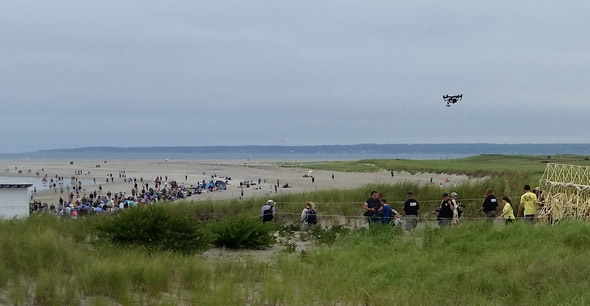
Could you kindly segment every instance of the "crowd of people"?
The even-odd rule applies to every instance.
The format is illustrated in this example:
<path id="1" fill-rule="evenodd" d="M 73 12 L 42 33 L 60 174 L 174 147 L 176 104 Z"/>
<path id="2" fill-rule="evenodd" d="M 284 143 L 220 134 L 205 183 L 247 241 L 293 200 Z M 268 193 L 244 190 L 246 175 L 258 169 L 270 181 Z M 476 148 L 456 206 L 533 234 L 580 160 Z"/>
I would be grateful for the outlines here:
<path id="1" fill-rule="evenodd" d="M 70 184 L 66 184 L 64 179 L 60 177 L 45 179 L 51 189 L 60 190 L 61 195 L 67 191 L 66 197 L 60 197 L 58 204 L 53 203 L 49 204 L 38 201 L 34 199 L 35 189 L 29 203 L 30 213 L 50 213 L 64 217 L 72 217 L 83 216 L 88 214 L 116 212 L 139 204 L 144 205 L 159 201 L 174 201 L 185 198 L 194 194 L 201 194 L 204 190 L 213 191 L 213 187 L 204 180 L 189 186 L 175 180 L 168 180 L 168 176 L 157 176 L 149 182 L 142 177 L 138 178 L 127 178 L 125 171 L 120 171 L 119 176 L 126 183 L 133 184 L 130 195 L 125 192 L 112 193 L 108 190 L 104 196 L 102 184 L 98 184 L 98 189 L 88 193 L 82 185 L 82 181 L 75 176 L 71 178 Z M 107 180 L 113 181 L 114 177 L 110 173 Z"/>
<path id="2" fill-rule="evenodd" d="M 377 226 L 400 226 L 407 231 L 411 231 L 418 226 L 420 205 L 414 197 L 413 192 L 408 192 L 401 213 L 392 208 L 382 194 L 372 190 L 369 198 L 365 201 L 363 207 L 364 214 L 370 227 Z M 505 225 L 516 221 L 511 199 L 505 196 L 501 198 L 501 207 L 491 188 L 486 188 L 485 197 L 481 206 L 477 211 L 477 215 L 483 213 L 484 218 L 490 222 L 497 220 L 504 220 Z M 433 213 L 436 214 L 436 221 L 440 227 L 458 225 L 461 221 L 466 205 L 459 201 L 457 192 L 448 193 L 444 192 L 442 196 L 442 200 Z M 537 209 L 543 205 L 541 195 L 542 191 L 538 187 L 532 192 L 529 185 L 525 185 L 521 196 L 518 210 L 524 221 L 531 224 L 534 222 Z M 318 216 L 313 202 L 307 201 L 301 215 L 301 222 L 304 227 L 308 228 L 316 224 Z M 260 216 L 262 222 L 273 221 L 277 214 L 274 200 L 269 200 L 261 207 Z"/>

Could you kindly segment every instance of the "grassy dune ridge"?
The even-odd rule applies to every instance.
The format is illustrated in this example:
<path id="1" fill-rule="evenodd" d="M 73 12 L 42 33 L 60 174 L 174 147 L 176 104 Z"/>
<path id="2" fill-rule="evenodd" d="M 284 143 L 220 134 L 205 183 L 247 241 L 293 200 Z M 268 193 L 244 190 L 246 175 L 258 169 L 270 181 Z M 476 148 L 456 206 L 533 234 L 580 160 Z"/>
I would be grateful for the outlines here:
<path id="1" fill-rule="evenodd" d="M 420 160 L 390 159 L 372 159 L 356 161 L 328 161 L 324 162 L 282 163 L 281 165 L 287 167 L 300 167 L 314 169 L 341 171 L 377 171 L 381 170 L 394 171 L 406 171 L 412 173 L 423 172 L 438 173 L 463 174 L 476 177 L 491 176 L 517 175 L 525 179 L 537 180 L 541 178 L 547 162 L 590 166 L 590 158 L 582 155 L 517 155 L 485 154 L 471 157 L 455 159 Z"/>
<path id="2" fill-rule="evenodd" d="M 519 223 L 503 227 L 480 222 L 467 222 L 457 227 L 441 229 L 426 226 L 406 235 L 397 228 L 358 229 L 348 234 L 337 234 L 328 245 L 319 240 L 311 251 L 295 252 L 286 246 L 283 252 L 261 259 L 254 255 L 207 258 L 199 254 L 185 254 L 162 251 L 148 251 L 141 247 L 115 245 L 98 237 L 96 224 L 103 218 L 59 219 L 46 215 L 36 215 L 24 220 L 0 220 L 0 305 L 588 305 L 590 301 L 589 283 L 590 265 L 590 225 L 578 222 L 531 226 Z M 322 191 L 276 197 L 280 222 L 296 222 L 306 199 L 317 202 L 320 221 L 323 215 L 360 216 L 362 203 L 372 189 L 380 191 L 399 209 L 407 191 L 412 189 L 421 202 L 424 216 L 438 204 L 441 191 L 438 186 L 407 184 L 387 185 L 366 185 L 358 189 Z M 506 193 L 516 198 L 525 183 L 534 185 L 544 168 L 543 157 L 484 156 L 451 161 L 459 169 L 484 172 L 493 169 L 497 175 L 484 174 L 489 178 L 457 186 L 455 191 L 469 201 L 466 216 L 474 216 L 483 198 L 483 189 L 491 186 L 499 197 Z M 203 226 L 234 216 L 256 217 L 265 199 L 247 200 L 158 203 L 176 216 L 189 217 Z M 561 162 L 585 164 L 584 156 L 564 156 Z M 415 171 L 426 171 L 424 161 L 416 161 Z M 440 166 L 443 173 L 454 171 Z M 415 161 L 402 161 L 411 166 Z M 561 160 L 552 156 L 551 161 Z"/>

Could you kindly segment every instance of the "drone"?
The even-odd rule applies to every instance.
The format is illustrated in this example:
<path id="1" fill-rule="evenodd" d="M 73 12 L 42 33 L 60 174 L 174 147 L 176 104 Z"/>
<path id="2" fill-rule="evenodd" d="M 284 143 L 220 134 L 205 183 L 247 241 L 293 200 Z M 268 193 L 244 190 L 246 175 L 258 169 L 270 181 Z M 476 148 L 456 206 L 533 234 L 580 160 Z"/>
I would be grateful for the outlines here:
<path id="1" fill-rule="evenodd" d="M 449 107 L 452 105 L 450 104 L 455 104 L 458 102 L 462 100 L 462 94 L 458 95 L 451 96 L 447 95 L 443 95 L 443 100 L 447 103 L 446 106 Z"/>

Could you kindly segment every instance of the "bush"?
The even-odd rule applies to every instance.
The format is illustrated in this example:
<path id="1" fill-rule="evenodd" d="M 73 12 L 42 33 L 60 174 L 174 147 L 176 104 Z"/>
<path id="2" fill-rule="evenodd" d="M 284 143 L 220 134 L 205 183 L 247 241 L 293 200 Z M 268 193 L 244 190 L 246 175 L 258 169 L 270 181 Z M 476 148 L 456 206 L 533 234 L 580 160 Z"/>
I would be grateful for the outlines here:
<path id="1" fill-rule="evenodd" d="M 348 236 L 351 232 L 351 230 L 344 227 L 340 225 L 335 226 L 322 228 L 321 226 L 313 226 L 309 232 L 309 235 L 321 243 L 326 244 L 332 244 L 344 237 Z"/>
<path id="2" fill-rule="evenodd" d="M 105 218 L 98 223 L 97 227 L 103 237 L 117 244 L 126 245 L 137 245 L 145 247 L 149 250 L 154 250 L 173 251 L 187 254 L 207 249 L 211 241 L 211 235 L 205 231 L 198 228 L 196 223 L 188 219 L 184 218 L 173 217 L 165 208 L 154 205 L 143 207 L 135 207 L 121 212 L 115 216 Z"/>
<path id="3" fill-rule="evenodd" d="M 260 249 L 270 245 L 274 242 L 274 238 L 273 233 L 275 225 L 269 222 L 263 223 L 257 218 L 239 217 L 227 219 L 220 222 L 211 224 L 211 229 L 215 238 L 213 243 L 217 246 L 240 249 Z"/>

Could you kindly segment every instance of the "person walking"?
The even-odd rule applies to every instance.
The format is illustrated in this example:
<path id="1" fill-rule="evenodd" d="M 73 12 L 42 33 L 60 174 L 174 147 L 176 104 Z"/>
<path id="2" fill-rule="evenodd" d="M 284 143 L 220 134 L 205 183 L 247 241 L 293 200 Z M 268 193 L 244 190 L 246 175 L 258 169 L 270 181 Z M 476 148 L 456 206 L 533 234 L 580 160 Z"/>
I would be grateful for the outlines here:
<path id="1" fill-rule="evenodd" d="M 376 190 L 371 192 L 371 197 L 365 201 L 363 208 L 364 210 L 364 216 L 366 216 L 370 228 L 372 224 L 379 221 L 379 217 L 378 212 L 381 207 L 381 202 L 378 198 L 378 194 Z"/>
<path id="2" fill-rule="evenodd" d="M 260 216 L 263 223 L 266 222 L 273 221 L 276 216 L 276 212 L 275 203 L 273 200 L 268 200 L 265 205 L 264 204 L 261 208 Z"/>
<path id="3" fill-rule="evenodd" d="M 450 199 L 449 194 L 445 192 L 445 193 L 442 194 L 443 199 L 440 206 L 439 212 L 437 218 L 439 222 L 439 227 L 449 226 L 453 217 L 454 206 L 452 201 Z"/>
<path id="4" fill-rule="evenodd" d="M 403 227 L 405 231 L 410 231 L 417 227 L 418 217 L 418 211 L 420 207 L 418 201 L 415 200 L 412 192 L 407 192 L 407 199 L 404 204 L 404 207 L 402 212 L 403 222 Z"/>
<path id="5" fill-rule="evenodd" d="M 502 214 L 497 218 L 500 219 L 504 216 L 505 222 L 506 226 L 507 225 L 513 222 L 515 219 L 514 213 L 511 201 L 508 197 L 503 197 L 502 199 L 503 207 Z"/>
<path id="6" fill-rule="evenodd" d="M 497 215 L 497 211 L 496 210 L 498 205 L 496 197 L 494 196 L 491 188 L 486 188 L 485 193 L 486 197 L 482 205 L 478 211 L 478 213 L 482 211 L 483 209 L 484 214 L 485 214 L 488 221 L 491 222 L 495 219 Z"/>
<path id="7" fill-rule="evenodd" d="M 317 224 L 317 213 L 315 209 L 315 204 L 310 201 L 306 201 L 306 206 L 303 210 L 301 214 L 301 221 L 305 229 L 306 228 L 310 228 L 314 225 Z"/>
<path id="8" fill-rule="evenodd" d="M 536 208 L 537 196 L 531 192 L 531 189 L 529 185 L 524 185 L 524 192 L 520 200 L 520 206 L 524 208 L 524 219 L 526 223 L 532 224 L 534 220 L 534 217 L 537 209 Z"/>
<path id="9" fill-rule="evenodd" d="M 453 203 L 454 207 L 452 224 L 457 226 L 460 222 L 460 218 L 462 214 L 463 210 L 463 206 L 461 202 L 459 202 L 457 198 L 458 196 L 457 192 L 453 192 L 449 195 L 451 196 L 451 200 Z"/>

